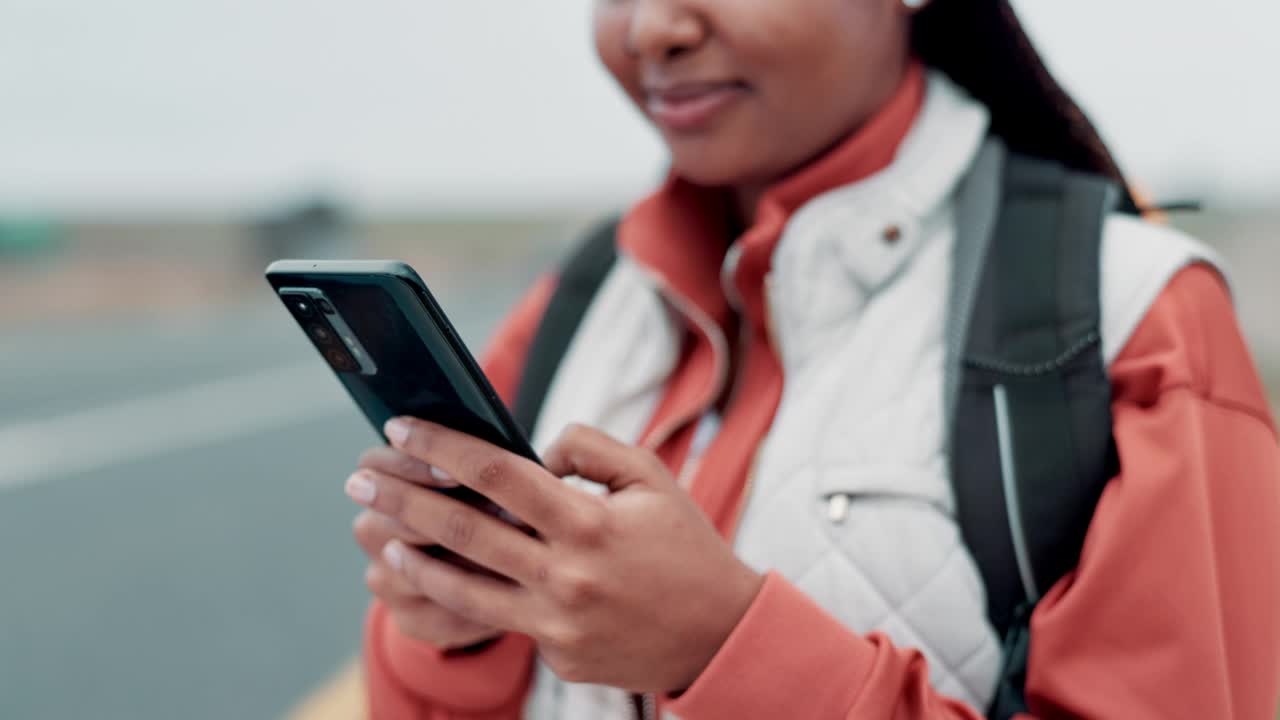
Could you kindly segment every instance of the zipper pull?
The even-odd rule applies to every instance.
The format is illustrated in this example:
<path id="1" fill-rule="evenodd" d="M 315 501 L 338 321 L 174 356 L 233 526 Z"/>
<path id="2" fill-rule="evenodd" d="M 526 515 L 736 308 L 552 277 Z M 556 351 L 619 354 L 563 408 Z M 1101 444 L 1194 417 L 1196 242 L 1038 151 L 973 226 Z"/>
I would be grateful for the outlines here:
<path id="1" fill-rule="evenodd" d="M 837 525 L 842 525 L 847 518 L 851 503 L 851 495 L 843 493 L 839 493 L 831 495 L 827 499 L 827 516 L 830 522 Z"/>
<path id="2" fill-rule="evenodd" d="M 637 720 L 658 720 L 656 695 L 651 693 L 633 694 L 631 697 Z"/>

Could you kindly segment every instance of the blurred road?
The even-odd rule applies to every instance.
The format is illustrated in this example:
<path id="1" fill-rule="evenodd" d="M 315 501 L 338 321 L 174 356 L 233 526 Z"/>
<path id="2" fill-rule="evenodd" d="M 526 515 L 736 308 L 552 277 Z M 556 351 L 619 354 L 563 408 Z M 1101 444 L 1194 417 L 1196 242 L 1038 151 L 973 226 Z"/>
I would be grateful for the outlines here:
<path id="1" fill-rule="evenodd" d="M 355 653 L 365 598 L 362 563 L 348 531 L 355 511 L 340 489 L 359 452 L 377 440 L 303 336 L 264 289 L 260 297 L 194 317 L 4 334 L 0 361 L 0 718 L 277 718 Z M 445 289 L 440 299 L 474 348 L 527 282 L 527 268 L 488 283 L 474 281 L 468 294 Z"/>

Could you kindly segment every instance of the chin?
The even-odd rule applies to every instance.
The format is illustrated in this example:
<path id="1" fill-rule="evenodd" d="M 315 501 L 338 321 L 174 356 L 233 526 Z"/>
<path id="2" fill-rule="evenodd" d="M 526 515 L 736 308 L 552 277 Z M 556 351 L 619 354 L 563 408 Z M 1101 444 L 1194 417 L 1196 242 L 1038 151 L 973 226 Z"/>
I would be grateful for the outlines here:
<path id="1" fill-rule="evenodd" d="M 767 182 L 769 174 L 739 151 L 727 152 L 689 152 L 687 148 L 679 148 L 671 147 L 671 166 L 673 171 L 682 178 L 697 185 L 709 187 L 732 187 L 760 183 L 763 177 Z"/>

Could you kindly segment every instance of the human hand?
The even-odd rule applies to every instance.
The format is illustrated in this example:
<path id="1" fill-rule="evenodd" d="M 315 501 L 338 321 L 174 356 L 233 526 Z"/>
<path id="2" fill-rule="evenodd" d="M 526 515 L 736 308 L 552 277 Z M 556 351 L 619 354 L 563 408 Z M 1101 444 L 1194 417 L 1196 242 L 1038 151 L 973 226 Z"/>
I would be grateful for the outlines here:
<path id="1" fill-rule="evenodd" d="M 353 533 L 358 544 L 370 559 L 364 579 L 370 592 L 381 601 L 402 634 L 446 651 L 469 647 L 501 635 L 501 630 L 474 622 L 443 607 L 432 600 L 401 574 L 388 566 L 382 556 L 384 548 L 393 540 L 412 546 L 434 545 L 434 541 L 410 529 L 395 519 L 372 510 L 363 510 L 353 524 Z M 449 486 L 455 483 L 442 482 L 431 475 L 430 467 L 408 455 L 381 445 L 368 451 L 359 460 L 359 470 L 380 473 L 403 482 L 430 487 Z"/>
<path id="2" fill-rule="evenodd" d="M 579 426 L 569 428 L 546 454 L 544 467 L 482 441 L 424 421 L 401 418 L 390 422 L 385 430 L 395 448 L 487 497 L 538 531 L 535 538 L 494 517 L 400 477 L 371 468 L 352 477 L 347 490 L 358 502 L 511 581 L 470 573 L 413 549 L 415 543 L 394 539 L 385 544 L 381 556 L 402 581 L 440 606 L 478 625 L 525 633 L 534 639 L 545 662 L 564 680 L 608 685 L 638 692 L 665 692 L 687 688 L 700 675 L 755 598 L 763 579 L 739 560 L 654 454 L 619 443 L 598 431 Z M 611 493 L 602 497 L 575 490 L 559 478 L 573 474 L 606 485 Z"/>

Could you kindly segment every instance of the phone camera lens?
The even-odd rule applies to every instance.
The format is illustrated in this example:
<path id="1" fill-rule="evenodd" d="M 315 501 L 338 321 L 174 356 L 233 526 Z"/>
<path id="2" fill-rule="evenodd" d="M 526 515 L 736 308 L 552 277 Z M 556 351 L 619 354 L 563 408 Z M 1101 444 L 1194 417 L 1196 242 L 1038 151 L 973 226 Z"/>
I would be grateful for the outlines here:
<path id="1" fill-rule="evenodd" d="M 327 343 L 333 340 L 334 336 L 332 332 L 322 325 L 317 324 L 311 326 L 310 331 L 313 337 L 318 341 L 322 343 Z"/>
<path id="2" fill-rule="evenodd" d="M 331 349 L 325 352 L 326 357 L 330 363 L 336 370 L 346 372 L 353 372 L 359 369 L 359 367 L 352 358 L 345 353 L 338 349 Z"/>
<path id="3" fill-rule="evenodd" d="M 298 316 L 304 318 L 308 318 L 312 316 L 314 311 L 310 302 L 305 297 L 299 296 L 290 297 L 289 303 Z"/>
<path id="4" fill-rule="evenodd" d="M 317 308 L 324 314 L 331 315 L 336 314 L 334 309 L 327 299 L 321 298 L 317 298 L 315 302 Z"/>

